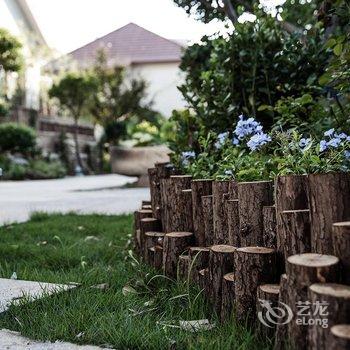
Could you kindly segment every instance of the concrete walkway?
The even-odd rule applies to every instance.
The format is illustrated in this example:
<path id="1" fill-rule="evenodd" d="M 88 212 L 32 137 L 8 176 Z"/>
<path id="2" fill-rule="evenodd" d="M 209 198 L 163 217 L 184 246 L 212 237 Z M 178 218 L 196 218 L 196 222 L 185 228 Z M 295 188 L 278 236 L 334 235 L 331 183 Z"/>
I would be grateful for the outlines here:
<path id="1" fill-rule="evenodd" d="M 123 186 L 135 182 L 136 179 L 124 176 L 114 175 L 106 175 L 79 177 L 69 177 L 64 179 L 52 180 L 24 181 L 17 182 L 13 181 L 0 181 L 0 225 L 15 222 L 22 222 L 28 220 L 32 212 L 38 211 L 42 211 L 51 213 L 56 212 L 61 212 L 66 213 L 72 211 L 85 214 L 98 213 L 113 215 L 114 214 L 129 213 L 137 209 L 140 205 L 141 199 L 149 199 L 149 189 L 145 188 L 128 188 Z"/>

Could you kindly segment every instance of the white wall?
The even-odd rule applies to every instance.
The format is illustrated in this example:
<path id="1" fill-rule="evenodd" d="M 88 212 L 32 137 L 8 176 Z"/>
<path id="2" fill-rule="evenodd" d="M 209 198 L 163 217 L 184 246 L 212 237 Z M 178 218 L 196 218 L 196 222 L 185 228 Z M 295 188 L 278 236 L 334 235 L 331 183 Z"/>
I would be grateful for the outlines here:
<path id="1" fill-rule="evenodd" d="M 166 117 L 170 117 L 173 109 L 183 109 L 185 106 L 185 102 L 181 94 L 177 88 L 177 86 L 181 85 L 183 81 L 182 75 L 177 63 L 151 63 L 149 64 L 140 64 L 134 65 L 128 68 L 131 77 L 136 78 L 143 78 L 148 84 L 147 88 L 148 98 L 154 102 L 152 106 L 153 109 L 160 112 Z"/>

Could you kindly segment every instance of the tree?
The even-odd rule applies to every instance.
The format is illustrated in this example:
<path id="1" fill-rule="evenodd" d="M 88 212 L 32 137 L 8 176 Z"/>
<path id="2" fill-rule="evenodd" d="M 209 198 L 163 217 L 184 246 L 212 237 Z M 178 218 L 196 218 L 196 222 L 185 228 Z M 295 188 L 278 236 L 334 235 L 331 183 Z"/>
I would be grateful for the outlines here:
<path id="1" fill-rule="evenodd" d="M 0 28 L 0 67 L 6 72 L 16 72 L 20 70 L 22 66 L 23 60 L 21 53 L 22 46 L 18 39 L 10 34 L 7 30 Z"/>
<path id="2" fill-rule="evenodd" d="M 96 81 L 89 75 L 85 73 L 68 73 L 57 83 L 54 84 L 49 91 L 50 98 L 56 98 L 59 102 L 62 108 L 66 109 L 74 117 L 74 137 L 76 161 L 78 166 L 83 170 L 83 166 L 79 149 L 78 134 L 78 120 L 88 108 L 91 102 L 92 96 L 96 90 Z"/>

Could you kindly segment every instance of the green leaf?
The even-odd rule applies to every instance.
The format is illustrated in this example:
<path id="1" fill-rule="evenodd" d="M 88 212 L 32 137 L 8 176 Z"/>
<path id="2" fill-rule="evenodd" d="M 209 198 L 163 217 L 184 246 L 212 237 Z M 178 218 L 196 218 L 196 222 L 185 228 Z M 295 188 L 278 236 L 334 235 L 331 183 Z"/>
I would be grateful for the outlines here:
<path id="1" fill-rule="evenodd" d="M 336 56 L 340 56 L 342 52 L 343 46 L 341 43 L 338 43 L 333 49 L 333 51 Z"/>
<path id="2" fill-rule="evenodd" d="M 269 105 L 261 105 L 258 107 L 258 111 L 262 111 L 267 110 L 272 111 L 273 109 L 273 107 Z"/>

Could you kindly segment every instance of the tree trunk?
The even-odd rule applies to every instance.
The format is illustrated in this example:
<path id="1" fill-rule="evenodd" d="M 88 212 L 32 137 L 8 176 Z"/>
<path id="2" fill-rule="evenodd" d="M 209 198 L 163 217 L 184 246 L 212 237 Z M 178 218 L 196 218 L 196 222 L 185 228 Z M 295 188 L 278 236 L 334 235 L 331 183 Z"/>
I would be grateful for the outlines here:
<path id="1" fill-rule="evenodd" d="M 309 175 L 309 193 L 310 203 L 311 225 L 311 246 L 312 252 L 323 254 L 333 254 L 332 241 L 332 224 L 335 222 L 345 221 L 350 220 L 350 173 L 329 173 L 327 174 L 315 174 Z"/>
<path id="2" fill-rule="evenodd" d="M 224 275 L 230 272 L 234 271 L 234 253 L 236 249 L 235 247 L 227 245 L 215 245 L 210 248 L 209 257 L 209 282 L 211 289 L 210 298 L 216 312 L 220 316 L 221 311 L 222 283 Z"/>
<path id="3" fill-rule="evenodd" d="M 152 210 L 146 210 L 142 209 L 134 212 L 134 245 L 136 253 L 139 255 L 141 254 L 141 238 L 140 223 L 141 219 L 146 218 L 148 218 L 152 217 Z"/>
<path id="4" fill-rule="evenodd" d="M 288 320 L 288 311 L 285 316 L 277 322 L 275 335 L 274 350 L 283 350 L 288 349 L 288 323 L 286 323 Z M 288 278 L 286 274 L 282 274 L 280 280 L 279 297 L 278 302 L 279 300 L 279 306 L 285 305 L 290 306 L 289 297 L 289 293 Z"/>
<path id="5" fill-rule="evenodd" d="M 289 295 L 289 305 L 294 316 L 292 320 L 288 325 L 288 337 L 292 348 L 299 349 L 307 349 L 308 345 L 307 333 L 309 328 L 307 325 L 298 323 L 298 320 L 301 316 L 297 306 L 300 305 L 308 305 L 308 288 L 311 284 L 318 283 L 335 282 L 338 276 L 339 260 L 337 257 L 326 255 L 322 255 L 310 253 L 307 253 L 288 257 L 286 264 L 286 268 L 288 277 Z M 305 321 L 308 322 L 308 317 L 306 314 Z"/>
<path id="6" fill-rule="evenodd" d="M 285 272 L 284 248 L 286 243 L 285 240 L 286 235 L 283 231 L 282 212 L 288 210 L 298 210 L 309 209 L 308 192 L 308 178 L 304 175 L 291 175 L 287 176 L 278 176 L 275 181 L 276 220 L 277 226 L 276 234 L 277 250 L 277 259 L 280 273 Z"/>
<path id="7" fill-rule="evenodd" d="M 157 246 L 161 246 L 163 245 L 163 241 L 165 234 L 162 232 L 146 232 L 145 235 L 145 245 L 144 249 L 145 253 L 145 262 L 151 265 L 152 265 L 153 261 L 149 256 L 148 254 L 150 248 L 159 245 Z"/>
<path id="8" fill-rule="evenodd" d="M 309 350 L 328 350 L 331 346 L 331 336 L 330 327 L 331 327 L 337 324 L 345 324 L 350 322 L 350 286 L 341 285 L 339 284 L 324 283 L 320 284 L 314 284 L 309 287 L 309 295 L 312 306 L 314 325 L 309 327 Z M 320 309 L 321 304 L 325 305 L 324 310 Z M 322 323 L 329 326 L 326 328 L 322 327 Z"/>
<path id="9" fill-rule="evenodd" d="M 334 255 L 340 259 L 341 269 L 341 276 L 342 274 L 341 282 L 350 285 L 350 221 L 346 222 L 339 222 L 333 224 L 333 243 Z"/>
<path id="10" fill-rule="evenodd" d="M 342 325 L 336 325 L 332 327 L 330 331 L 331 333 L 331 339 L 330 346 L 329 350 L 349 350 L 350 348 L 350 324 L 344 324 Z"/>
<path id="11" fill-rule="evenodd" d="M 161 203 L 160 182 L 158 178 L 158 173 L 156 168 L 149 168 L 148 171 L 150 186 L 151 204 L 153 212 L 154 217 L 158 219 L 161 219 L 161 215 L 160 211 Z"/>
<path id="12" fill-rule="evenodd" d="M 264 207 L 263 208 L 263 246 L 266 247 L 276 249 L 277 244 L 276 241 L 276 207 L 274 206 L 266 206 Z"/>
<path id="13" fill-rule="evenodd" d="M 212 194 L 207 196 L 202 196 L 202 207 L 204 230 L 204 235 L 203 244 L 206 246 L 210 246 L 214 244 L 213 229 L 213 198 Z"/>
<path id="14" fill-rule="evenodd" d="M 267 283 L 272 283 L 276 280 L 275 269 L 275 250 L 273 249 L 261 247 L 245 247 L 243 248 L 238 248 L 235 253 L 234 267 L 235 277 L 235 302 L 236 316 L 239 321 L 243 322 L 247 319 L 251 321 L 255 319 L 256 309 L 256 301 L 257 289 L 259 285 Z"/>
<path id="15" fill-rule="evenodd" d="M 229 273 L 224 275 L 222 282 L 222 295 L 221 314 L 220 316 L 221 322 L 225 322 L 225 321 L 229 320 L 232 315 L 234 303 L 235 295 L 235 284 L 234 273 Z"/>
<path id="16" fill-rule="evenodd" d="M 161 221 L 157 219 L 153 218 L 145 218 L 140 220 L 140 249 L 143 259 L 147 258 L 146 257 L 146 244 L 145 246 L 146 234 L 148 232 L 162 232 Z"/>
<path id="17" fill-rule="evenodd" d="M 195 283 L 199 284 L 199 271 L 203 269 L 208 267 L 209 263 L 209 253 L 210 249 L 209 248 L 199 247 L 191 247 L 189 250 L 189 254 L 191 261 L 190 270 L 191 268 L 190 274 L 191 280 Z"/>
<path id="18" fill-rule="evenodd" d="M 191 184 L 192 193 L 193 215 L 193 221 L 195 242 L 197 246 L 206 246 L 205 237 L 205 231 L 203 211 L 202 202 L 202 196 L 207 196 L 212 194 L 212 180 L 206 179 L 200 180 L 193 180 Z"/>
<path id="19" fill-rule="evenodd" d="M 290 256 L 297 254 L 307 253 L 311 251 L 310 219 L 309 215 L 310 211 L 308 210 L 287 210 L 281 212 L 282 226 L 282 230 L 279 232 L 284 235 L 285 235 L 282 239 L 284 243 L 284 247 L 280 247 L 280 249 L 283 253 L 284 259 L 286 259 Z"/>
<path id="20" fill-rule="evenodd" d="M 265 305 L 269 305 L 269 307 L 275 308 L 279 306 L 278 304 L 279 298 L 279 291 L 280 287 L 279 284 L 265 284 L 259 286 L 257 290 L 257 306 L 256 304 L 257 316 L 260 312 L 261 317 L 265 316 L 266 309 Z M 268 326 L 260 324 L 260 332 L 262 335 L 271 339 L 275 335 L 276 325 L 278 323 L 278 319 L 272 319 L 276 322 L 272 323 L 267 321 Z"/>
<path id="21" fill-rule="evenodd" d="M 230 199 L 226 201 L 226 203 L 227 223 L 228 229 L 228 237 L 229 245 L 232 245 L 236 247 L 241 247 L 240 240 L 240 235 L 239 214 L 239 204 L 237 199 Z"/>
<path id="22" fill-rule="evenodd" d="M 188 275 L 191 261 L 189 256 L 187 255 L 182 255 L 179 257 L 178 264 L 178 277 L 177 275 L 178 280 L 180 280 L 187 281 L 189 277 Z"/>
<path id="23" fill-rule="evenodd" d="M 233 199 L 237 199 L 237 183 L 234 181 L 213 181 L 212 185 L 213 203 L 213 215 L 214 237 L 214 244 L 229 244 L 229 239 L 227 223 L 227 213 L 225 203 L 225 194 L 226 194 Z M 226 199 L 232 199 L 228 198 Z"/>
<path id="24" fill-rule="evenodd" d="M 172 232 L 174 233 L 169 233 L 165 235 L 164 239 L 163 250 L 163 269 L 166 276 L 172 277 L 176 277 L 177 273 L 177 265 L 179 256 L 188 250 L 191 245 L 193 241 L 193 233 L 187 232 Z"/>
<path id="25" fill-rule="evenodd" d="M 84 170 L 80 152 L 79 142 L 78 139 L 79 131 L 79 127 L 78 123 L 79 115 L 78 117 L 74 117 L 74 135 L 75 153 L 77 165 L 81 168 L 81 172 L 82 171 Z"/>
<path id="26" fill-rule="evenodd" d="M 151 264 L 155 269 L 160 270 L 162 269 L 163 252 L 163 248 L 160 246 L 156 246 L 149 248 L 148 254 Z"/>
<path id="27" fill-rule="evenodd" d="M 239 216 L 240 226 L 240 233 L 241 245 L 242 247 L 249 246 L 261 246 L 263 243 L 263 207 L 268 206 L 273 204 L 273 198 L 272 181 L 262 181 L 260 182 L 244 182 L 238 183 Z"/>

